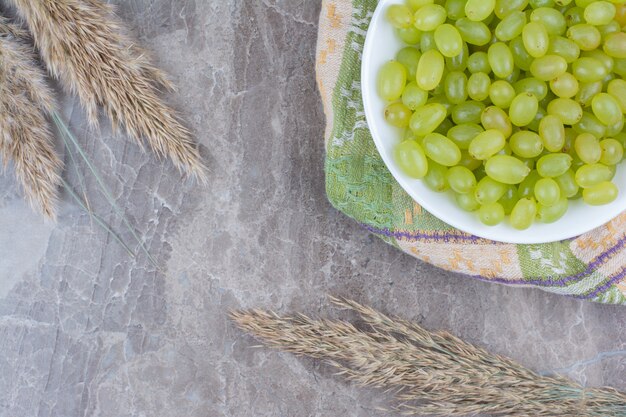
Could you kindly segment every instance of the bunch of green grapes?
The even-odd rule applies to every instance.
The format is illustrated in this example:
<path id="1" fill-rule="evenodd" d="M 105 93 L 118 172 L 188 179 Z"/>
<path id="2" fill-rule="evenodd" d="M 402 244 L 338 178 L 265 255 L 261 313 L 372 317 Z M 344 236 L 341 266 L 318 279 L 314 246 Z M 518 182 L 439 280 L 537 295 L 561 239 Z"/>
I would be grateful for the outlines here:
<path id="1" fill-rule="evenodd" d="M 626 93 L 626 0 L 597 1 L 593 0 L 406 0 L 406 4 L 391 5 L 386 11 L 387 19 L 406 46 L 378 71 L 378 94 L 386 101 L 385 118 L 388 123 L 405 131 L 402 140 L 395 148 L 395 159 L 400 168 L 410 177 L 423 180 L 427 186 L 436 191 L 452 190 L 459 206 L 466 211 L 476 211 L 485 225 L 498 225 L 508 214 L 510 225 L 520 230 L 528 228 L 536 219 L 545 223 L 555 222 L 567 212 L 569 200 L 581 198 L 589 205 L 604 205 L 616 200 L 619 191 L 612 181 L 618 164 L 624 159 Z"/>

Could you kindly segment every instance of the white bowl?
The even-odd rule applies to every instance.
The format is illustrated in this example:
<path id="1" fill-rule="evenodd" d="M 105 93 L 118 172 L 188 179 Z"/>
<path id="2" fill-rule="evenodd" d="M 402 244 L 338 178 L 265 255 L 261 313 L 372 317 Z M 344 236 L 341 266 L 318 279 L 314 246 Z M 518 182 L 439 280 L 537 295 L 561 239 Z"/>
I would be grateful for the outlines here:
<path id="1" fill-rule="evenodd" d="M 403 4 L 402 0 L 381 0 L 374 14 L 368 31 L 363 53 L 362 66 L 362 93 L 366 118 L 373 138 L 380 155 L 393 176 L 407 193 L 425 209 L 446 223 L 460 230 L 484 238 L 501 242 L 530 244 L 550 242 L 568 239 L 582 234 L 602 225 L 626 210 L 626 168 L 624 163 L 619 165 L 614 182 L 620 190 L 618 198 L 609 205 L 592 207 L 580 201 L 570 201 L 569 211 L 557 222 L 550 224 L 536 222 L 527 230 L 519 231 L 510 226 L 507 221 L 492 227 L 486 226 L 481 223 L 476 213 L 468 213 L 458 207 L 451 192 L 438 193 L 431 190 L 421 181 L 410 178 L 400 170 L 393 157 L 393 148 L 401 139 L 401 130 L 387 124 L 383 115 L 386 104 L 377 94 L 376 84 L 377 72 L 383 64 L 392 59 L 403 44 L 395 35 L 392 26 L 386 21 L 385 11 L 388 6 L 394 4 Z"/>

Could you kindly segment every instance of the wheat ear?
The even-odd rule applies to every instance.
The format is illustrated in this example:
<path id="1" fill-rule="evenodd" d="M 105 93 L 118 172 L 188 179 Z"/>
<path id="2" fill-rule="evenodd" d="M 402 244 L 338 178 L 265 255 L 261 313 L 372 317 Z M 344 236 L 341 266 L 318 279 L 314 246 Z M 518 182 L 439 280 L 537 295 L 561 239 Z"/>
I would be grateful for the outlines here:
<path id="1" fill-rule="evenodd" d="M 0 147 L 5 167 L 9 161 L 13 162 L 16 175 L 30 204 L 50 218 L 54 218 L 58 190 L 61 180 L 59 173 L 62 165 L 54 149 L 53 138 L 47 117 L 54 109 L 54 102 L 51 90 L 46 82 L 44 70 L 37 66 L 32 46 L 27 43 L 26 34 L 18 27 L 8 23 L 0 17 Z"/>
<path id="2" fill-rule="evenodd" d="M 586 416 L 591 417 L 626 416 L 626 395 L 611 388 L 586 389 L 563 377 L 538 375 L 509 359 L 485 351 L 444 332 L 431 332 L 414 323 L 390 317 L 350 300 L 332 298 L 332 303 L 358 313 L 362 321 L 361 326 L 338 320 L 315 320 L 303 315 L 281 317 L 274 313 L 257 310 L 233 312 L 231 316 L 236 325 L 272 347 L 288 352 L 325 360 L 345 377 L 362 385 L 384 389 L 395 394 L 398 409 L 405 414 L 416 414 L 450 416 L 474 415 L 483 413 L 505 416 Z"/>
<path id="3" fill-rule="evenodd" d="M 146 55 L 126 33 L 120 21 L 115 15 L 111 6 L 103 4 L 98 0 L 9 0 L 17 9 L 19 15 L 26 21 L 41 55 L 52 75 L 61 81 L 63 88 L 78 96 L 87 113 L 90 123 L 95 126 L 98 121 L 98 107 L 102 106 L 116 130 L 123 125 L 128 135 L 138 140 L 144 137 L 157 155 L 169 157 L 181 172 L 194 176 L 202 182 L 206 182 L 206 173 L 197 150 L 192 141 L 190 131 L 182 125 L 174 111 L 159 97 L 158 87 L 173 88 L 162 72 L 148 62 Z"/>

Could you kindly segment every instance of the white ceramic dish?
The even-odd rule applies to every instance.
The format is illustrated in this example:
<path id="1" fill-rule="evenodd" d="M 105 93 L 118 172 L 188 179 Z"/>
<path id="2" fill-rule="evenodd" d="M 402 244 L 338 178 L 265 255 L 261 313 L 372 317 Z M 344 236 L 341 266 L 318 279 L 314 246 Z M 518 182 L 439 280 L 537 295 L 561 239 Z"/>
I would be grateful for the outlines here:
<path id="1" fill-rule="evenodd" d="M 385 21 L 385 9 L 392 4 L 401 4 L 403 0 L 381 0 L 374 14 L 367 34 L 362 61 L 362 93 L 366 118 L 376 146 L 389 170 L 402 187 L 421 206 L 440 219 L 454 227 L 477 236 L 497 241 L 512 243 L 543 243 L 567 239 L 580 235 L 604 224 L 626 210 L 626 163 L 620 164 L 614 181 L 621 191 L 617 200 L 608 205 L 596 207 L 585 205 L 582 201 L 570 202 L 568 213 L 556 223 L 548 224 L 537 222 L 527 230 L 519 231 L 511 227 L 506 221 L 497 226 L 491 227 L 482 224 L 475 213 L 467 213 L 457 206 L 450 192 L 438 193 L 431 190 L 420 180 L 409 178 L 399 169 L 392 156 L 394 147 L 400 140 L 401 134 L 400 130 L 390 126 L 384 120 L 385 103 L 378 95 L 376 89 L 377 72 L 384 63 L 393 59 L 396 53 L 402 46 L 402 42 L 395 36 L 393 28 Z"/>

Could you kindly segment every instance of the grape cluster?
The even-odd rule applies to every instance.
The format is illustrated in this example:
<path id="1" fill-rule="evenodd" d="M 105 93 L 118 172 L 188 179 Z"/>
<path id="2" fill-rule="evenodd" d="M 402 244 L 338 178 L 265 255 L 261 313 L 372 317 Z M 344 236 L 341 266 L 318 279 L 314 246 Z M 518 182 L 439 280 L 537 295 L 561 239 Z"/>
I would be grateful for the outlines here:
<path id="1" fill-rule="evenodd" d="M 626 92 L 626 0 L 406 0 L 405 4 L 390 5 L 386 11 L 387 19 L 405 45 L 393 60 L 380 67 L 377 82 L 378 94 L 386 101 L 385 118 L 388 123 L 405 131 L 403 139 L 395 148 L 395 161 L 409 177 L 423 180 L 428 187 L 437 191 L 452 190 L 459 206 L 466 211 L 476 211 L 485 225 L 498 225 L 508 214 L 510 225 L 520 230 L 528 228 L 536 220 L 548 223 L 556 221 L 567 212 L 569 200 L 581 198 L 589 205 L 606 205 L 617 198 L 618 190 L 612 181 L 618 164 L 624 159 Z"/>

